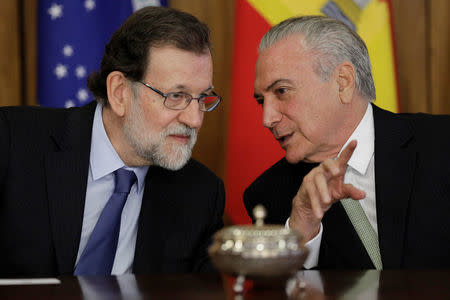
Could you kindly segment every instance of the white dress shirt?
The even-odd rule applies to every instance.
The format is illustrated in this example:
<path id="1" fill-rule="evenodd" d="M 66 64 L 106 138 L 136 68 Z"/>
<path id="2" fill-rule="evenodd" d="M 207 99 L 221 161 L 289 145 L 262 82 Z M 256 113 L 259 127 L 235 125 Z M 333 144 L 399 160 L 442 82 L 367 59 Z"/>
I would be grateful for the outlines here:
<path id="1" fill-rule="evenodd" d="M 131 273 L 134 256 L 138 225 L 138 221 L 145 184 L 145 178 L 148 170 L 148 166 L 140 167 L 126 167 L 124 163 L 116 152 L 107 135 L 102 120 L 102 105 L 98 103 L 95 111 L 93 123 L 91 145 L 89 170 L 85 203 L 81 236 L 76 263 L 77 263 L 86 245 L 102 211 L 114 190 L 114 176 L 113 172 L 125 166 L 127 169 L 135 172 L 137 181 L 132 187 L 122 212 L 120 230 L 117 248 L 111 274 L 115 275 L 127 273 Z"/>
<path id="2" fill-rule="evenodd" d="M 363 190 L 366 194 L 365 198 L 359 201 L 371 225 L 378 235 L 376 212 L 375 177 L 374 165 L 375 167 L 374 145 L 375 135 L 374 130 L 373 109 L 370 103 L 367 108 L 364 116 L 353 133 L 344 145 L 341 151 L 345 148 L 350 141 L 357 140 L 357 146 L 349 160 L 347 169 L 344 178 L 344 183 L 350 183 L 359 189 Z M 320 231 L 316 236 L 306 244 L 310 252 L 308 257 L 304 264 L 304 268 L 312 268 L 318 265 L 318 261 L 323 229 L 322 223 L 320 226 Z"/>

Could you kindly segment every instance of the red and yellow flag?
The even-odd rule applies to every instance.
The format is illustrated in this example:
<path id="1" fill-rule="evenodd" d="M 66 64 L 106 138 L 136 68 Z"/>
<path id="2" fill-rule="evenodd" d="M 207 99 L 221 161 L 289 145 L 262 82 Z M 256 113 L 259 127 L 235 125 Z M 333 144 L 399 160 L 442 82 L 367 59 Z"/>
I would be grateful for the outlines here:
<path id="1" fill-rule="evenodd" d="M 238 224 L 251 222 L 243 206 L 242 195 L 246 187 L 260 174 L 283 156 L 284 152 L 268 130 L 262 126 L 262 112 L 253 97 L 254 68 L 257 57 L 257 48 L 262 37 L 272 26 L 292 16 L 307 15 L 327 15 L 341 20 L 356 30 L 365 42 L 369 50 L 377 96 L 375 103 L 379 106 L 394 112 L 398 112 L 397 87 L 395 70 L 394 49 L 391 26 L 391 9 L 389 0 L 296 0 L 236 0 L 231 103 L 227 151 L 227 167 L 226 180 L 227 198 L 226 211 L 232 222 Z"/>

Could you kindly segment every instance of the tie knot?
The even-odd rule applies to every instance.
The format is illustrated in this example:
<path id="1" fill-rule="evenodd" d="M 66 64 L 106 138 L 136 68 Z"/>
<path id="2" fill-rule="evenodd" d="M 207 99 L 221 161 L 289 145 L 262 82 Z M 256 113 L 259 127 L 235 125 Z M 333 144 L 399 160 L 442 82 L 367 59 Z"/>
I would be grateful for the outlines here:
<path id="1" fill-rule="evenodd" d="M 127 195 L 130 191 L 131 187 L 137 179 L 135 174 L 133 171 L 129 171 L 123 168 L 120 168 L 114 172 L 115 178 L 115 188 L 114 193 L 127 193 Z"/>

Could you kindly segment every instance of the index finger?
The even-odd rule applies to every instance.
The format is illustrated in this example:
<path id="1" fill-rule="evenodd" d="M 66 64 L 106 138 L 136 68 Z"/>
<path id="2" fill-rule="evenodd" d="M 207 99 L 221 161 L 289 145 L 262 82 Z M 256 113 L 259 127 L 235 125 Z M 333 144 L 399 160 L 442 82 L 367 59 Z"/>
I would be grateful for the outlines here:
<path id="1" fill-rule="evenodd" d="M 335 160 L 339 162 L 339 164 L 346 165 L 351 157 L 357 145 L 357 141 L 356 140 L 352 140 L 343 150 L 341 153 L 341 155 Z"/>

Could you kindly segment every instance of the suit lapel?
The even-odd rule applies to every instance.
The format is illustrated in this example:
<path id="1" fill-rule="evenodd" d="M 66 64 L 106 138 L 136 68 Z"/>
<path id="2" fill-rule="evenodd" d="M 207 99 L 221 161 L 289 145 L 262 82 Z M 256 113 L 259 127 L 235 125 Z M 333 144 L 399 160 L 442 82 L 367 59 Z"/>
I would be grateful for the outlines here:
<path id="1" fill-rule="evenodd" d="M 68 111 L 65 121 L 60 128 L 56 128 L 51 136 L 55 146 L 55 151 L 47 153 L 46 160 L 46 174 L 50 219 L 59 274 L 72 274 L 78 250 L 81 232 L 88 174 L 93 114 L 95 110 L 95 102 L 81 108 Z"/>
<path id="2" fill-rule="evenodd" d="M 320 255 L 324 258 L 320 261 L 330 262 L 339 257 L 344 261 L 346 266 L 353 268 L 364 269 L 375 268 L 366 250 L 354 228 L 350 220 L 341 203 L 337 202 L 327 211 L 322 221 L 324 228 Z M 326 265 L 321 267 L 327 267 Z"/>
<path id="3" fill-rule="evenodd" d="M 383 110 L 373 105 L 374 111 L 375 135 L 375 174 L 377 218 L 380 249 L 384 269 L 401 267 L 402 261 L 406 219 L 415 168 L 416 156 L 416 152 L 412 141 L 413 137 L 412 128 L 408 121 L 399 116 Z"/>
<path id="4" fill-rule="evenodd" d="M 163 245 L 164 234 L 160 228 L 169 229 L 164 225 L 168 217 L 161 212 L 166 211 L 162 207 L 165 201 L 163 192 L 168 190 L 167 184 L 163 178 L 165 171 L 158 167 L 151 166 L 147 173 L 145 187 L 139 219 L 137 236 L 133 266 L 133 273 L 137 274 L 144 273 L 150 273 L 161 272 L 156 265 L 162 258 L 161 246 Z"/>
<path id="5" fill-rule="evenodd" d="M 195 198 L 204 199 L 205 195 L 201 191 L 192 193 L 188 187 L 192 187 L 195 183 L 197 173 L 193 174 L 190 161 L 185 167 L 177 171 L 172 171 L 155 166 L 150 166 L 146 176 L 145 189 L 138 224 L 138 229 L 133 267 L 133 273 L 142 274 L 168 272 L 188 270 L 191 262 L 190 249 L 196 241 L 196 235 L 192 228 L 184 227 L 193 221 L 203 223 L 202 219 L 197 219 L 195 201 L 189 201 Z M 179 244 L 180 238 L 185 242 Z"/>

